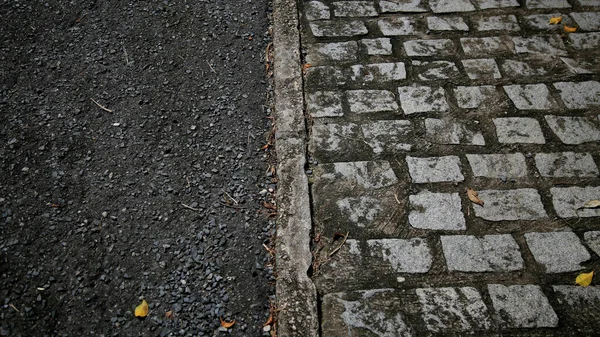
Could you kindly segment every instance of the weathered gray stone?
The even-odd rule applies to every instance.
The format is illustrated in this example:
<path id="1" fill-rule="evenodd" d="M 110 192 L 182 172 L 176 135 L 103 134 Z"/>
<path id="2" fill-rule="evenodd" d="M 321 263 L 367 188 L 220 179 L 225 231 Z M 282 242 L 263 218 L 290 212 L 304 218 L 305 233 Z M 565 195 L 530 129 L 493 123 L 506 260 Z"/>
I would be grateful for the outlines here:
<path id="1" fill-rule="evenodd" d="M 467 38 L 461 38 L 460 42 L 466 55 L 471 56 L 481 56 L 488 57 L 495 54 L 511 54 L 515 53 L 513 41 L 506 37 L 484 37 L 480 38 L 476 37 L 469 37 Z"/>
<path id="2" fill-rule="evenodd" d="M 318 1 L 309 1 L 304 4 L 305 8 L 304 11 L 305 15 L 308 20 L 315 20 L 330 19 L 330 10 L 328 6 L 322 2 Z"/>
<path id="3" fill-rule="evenodd" d="M 576 22 L 580 29 L 587 31 L 596 31 L 600 30 L 600 12 L 580 12 L 578 13 L 570 13 L 570 15 Z"/>
<path id="4" fill-rule="evenodd" d="M 488 105 L 490 108 L 499 106 L 498 101 L 501 97 L 494 86 L 473 86 L 469 87 L 459 86 L 454 89 L 454 93 L 458 106 L 465 109 L 473 109 Z"/>
<path id="5" fill-rule="evenodd" d="M 435 13 L 440 13 L 461 12 L 465 12 L 474 11 L 475 7 L 467 0 L 430 0 L 429 5 L 431 9 Z"/>
<path id="6" fill-rule="evenodd" d="M 362 65 L 355 65 L 351 66 L 351 78 L 353 81 L 364 82 L 370 82 L 375 81 L 379 82 L 398 81 L 406 78 L 406 72 L 404 63 L 400 62 L 395 63 L 382 63 Z"/>
<path id="7" fill-rule="evenodd" d="M 560 91 L 561 99 L 569 109 L 583 109 L 595 106 L 600 106 L 600 82 L 594 81 L 586 81 L 584 82 L 558 82 L 553 84 L 555 88 Z"/>
<path id="8" fill-rule="evenodd" d="M 411 143 L 413 127 L 410 121 L 404 120 L 386 120 L 384 121 L 375 121 L 366 123 L 361 126 L 364 136 L 364 140 L 372 149 L 374 154 L 378 154 L 384 152 L 384 151 L 396 153 L 399 151 L 410 151 L 412 147 Z"/>
<path id="9" fill-rule="evenodd" d="M 518 245 L 511 235 L 507 234 L 503 235 L 488 235 L 481 237 L 477 237 L 469 235 L 440 236 L 447 267 L 451 271 L 474 272 L 494 272 L 519 270 L 523 268 L 523 260 L 520 253 Z"/>
<path id="10" fill-rule="evenodd" d="M 415 23 L 413 18 L 407 17 L 387 17 L 378 20 L 378 25 L 381 31 L 384 36 L 412 35 L 416 34 L 415 33 Z"/>
<path id="11" fill-rule="evenodd" d="M 476 79 L 498 79 L 502 77 L 499 70 L 497 65 L 494 59 L 467 59 L 461 61 L 466 72 L 469 78 L 473 80 Z"/>
<path id="12" fill-rule="evenodd" d="M 585 203 L 592 200 L 600 200 L 600 187 L 594 187 L 590 186 L 584 187 L 579 187 L 574 186 L 570 187 L 552 187 L 550 191 L 552 195 L 552 201 L 557 214 L 561 218 L 584 217 L 600 217 L 600 208 L 582 208 Z"/>
<path id="13" fill-rule="evenodd" d="M 363 39 L 359 41 L 366 50 L 368 55 L 392 55 L 392 45 L 389 38 L 377 38 L 373 39 Z"/>
<path id="14" fill-rule="evenodd" d="M 505 118 L 494 118 L 493 122 L 496 128 L 496 132 L 499 142 L 506 144 L 522 143 L 545 144 L 545 140 L 539 123 L 535 118 L 510 117 Z"/>
<path id="15" fill-rule="evenodd" d="M 415 337 L 411 328 L 407 325 L 401 312 L 393 309 L 402 299 L 397 297 L 393 289 L 377 289 L 373 290 L 355 292 L 359 295 L 344 293 L 336 293 L 326 294 L 323 298 L 322 311 L 323 315 L 322 324 L 322 336 L 335 337 L 358 336 L 366 332 L 372 336 L 387 337 L 395 336 L 402 337 Z"/>
<path id="16" fill-rule="evenodd" d="M 579 336 L 593 336 L 597 330 L 596 324 L 590 322 L 596 322 L 598 318 L 597 308 L 600 307 L 600 287 L 596 286 L 591 286 L 583 287 L 576 285 L 554 285 L 553 289 L 556 295 L 556 298 L 561 308 L 561 319 L 572 331 L 576 331 Z"/>
<path id="17" fill-rule="evenodd" d="M 580 264 L 590 259 L 590 255 L 581 242 L 577 235 L 572 232 L 553 232 L 541 233 L 536 232 L 532 233 L 528 233 L 524 235 L 528 246 L 534 257 L 537 262 L 545 267 L 546 273 L 558 273 L 575 271 L 583 269 Z"/>
<path id="18" fill-rule="evenodd" d="M 504 86 L 503 88 L 518 110 L 546 110 L 554 108 L 556 104 L 554 100 L 551 96 L 547 87 L 543 84 L 533 84 L 529 85 L 512 85 Z"/>
<path id="19" fill-rule="evenodd" d="M 464 180 L 464 177 L 461 172 L 460 167 L 460 159 L 456 156 L 434 157 L 424 158 L 407 156 L 406 160 L 413 183 L 451 182 L 459 182 Z"/>
<path id="20" fill-rule="evenodd" d="M 600 255 L 600 231 L 589 231 L 584 233 L 584 239 L 589 248 L 593 250 L 599 257 Z"/>
<path id="21" fill-rule="evenodd" d="M 347 81 L 347 77 L 342 70 L 342 68 L 335 66 L 316 66 L 307 68 L 305 71 L 306 86 L 310 87 L 321 87 L 330 88 L 337 85 L 344 85 Z"/>
<path id="22" fill-rule="evenodd" d="M 312 117 L 336 117 L 343 116 L 342 99 L 342 93 L 337 91 L 318 91 L 313 93 L 307 94 L 307 107 L 308 111 Z"/>
<path id="23" fill-rule="evenodd" d="M 339 1 L 337 2 L 333 2 L 332 5 L 334 9 L 334 15 L 337 17 L 361 17 L 378 16 L 374 1 Z"/>
<path id="24" fill-rule="evenodd" d="M 365 189 L 377 189 L 392 186 L 398 182 L 396 177 L 388 162 L 386 161 L 364 161 L 360 162 L 352 162 L 334 163 L 331 172 L 324 173 L 320 179 L 339 180 L 341 176 L 343 180 L 352 181 L 354 185 L 359 185 Z"/>
<path id="25" fill-rule="evenodd" d="M 570 58 L 566 58 L 562 57 L 560 59 L 566 64 L 573 73 L 578 74 L 592 74 L 595 72 L 594 71 L 590 69 L 594 69 L 594 65 L 584 61 Z"/>
<path id="26" fill-rule="evenodd" d="M 600 141 L 600 127 L 593 123 L 587 117 L 578 117 L 562 116 L 546 115 L 545 118 L 552 131 L 558 136 L 563 143 L 568 144 L 582 144 L 588 142 Z"/>
<path id="27" fill-rule="evenodd" d="M 529 15 L 524 17 L 524 21 L 526 25 L 537 30 L 556 31 L 560 31 L 564 28 L 559 24 L 553 25 L 549 23 L 550 19 L 556 17 L 561 17 L 565 16 L 561 13 L 552 13 L 548 14 L 539 14 Z"/>
<path id="28" fill-rule="evenodd" d="M 507 190 L 485 190 L 479 191 L 479 197 L 486 204 L 482 207 L 474 204 L 475 216 L 492 221 L 536 220 L 538 219 L 547 218 L 540 196 L 536 189 L 524 188 L 523 189 Z"/>
<path id="29" fill-rule="evenodd" d="M 400 103 L 405 114 L 410 114 L 422 112 L 441 112 L 449 110 L 449 106 L 446 100 L 444 89 L 440 87 L 436 88 L 425 86 L 406 86 L 398 88 Z"/>
<path id="30" fill-rule="evenodd" d="M 525 78 L 535 76 L 542 76 L 547 74 L 548 72 L 543 66 L 538 64 L 520 61 L 512 60 L 504 60 L 502 66 L 504 73 L 508 75 L 509 77 L 517 79 Z"/>
<path id="31" fill-rule="evenodd" d="M 319 37 L 343 37 L 358 36 L 367 34 L 368 30 L 363 21 L 357 20 L 351 21 L 314 21 L 309 23 L 310 28 L 314 36 Z"/>
<path id="32" fill-rule="evenodd" d="M 462 17 L 443 17 L 431 16 L 427 18 L 428 29 L 432 31 L 469 31 L 469 28 L 465 22 Z"/>
<path id="33" fill-rule="evenodd" d="M 508 286 L 497 284 L 489 284 L 488 288 L 494 308 L 497 314 L 497 319 L 501 321 L 503 326 L 514 328 L 532 328 L 555 327 L 558 325 L 559 319 L 540 287 L 536 285 L 516 285 Z"/>
<path id="34" fill-rule="evenodd" d="M 544 8 L 569 8 L 571 7 L 567 0 L 526 0 L 526 4 L 527 8 L 531 9 Z"/>
<path id="35" fill-rule="evenodd" d="M 413 40 L 404 42 L 403 45 L 407 56 L 445 56 L 453 54 L 455 50 L 455 47 L 453 41 L 449 39 L 433 39 L 431 40 Z"/>
<path id="36" fill-rule="evenodd" d="M 477 145 L 481 146 L 485 145 L 485 141 L 481 131 L 476 131 L 466 125 L 466 124 L 451 120 L 427 118 L 425 122 L 426 131 L 428 140 L 434 143 L 443 144 L 452 144 Z"/>
<path id="37" fill-rule="evenodd" d="M 398 12 L 428 12 L 427 8 L 422 3 L 425 1 L 421 0 L 380 0 L 380 6 L 382 14 L 383 13 Z"/>
<path id="38" fill-rule="evenodd" d="M 536 165 L 541 175 L 547 177 L 597 177 L 599 173 L 598 169 L 592 157 L 589 153 L 562 152 L 560 153 L 539 153 L 535 155 L 535 159 Z"/>
<path id="39" fill-rule="evenodd" d="M 375 221 L 384 211 L 382 202 L 378 198 L 369 196 L 361 196 L 357 197 L 353 196 L 348 196 L 337 200 L 336 204 L 341 213 L 347 216 L 347 218 L 351 223 L 360 228 L 364 228 Z"/>
<path id="40" fill-rule="evenodd" d="M 466 156 L 472 169 L 474 176 L 478 177 L 499 178 L 508 179 L 506 178 L 525 177 L 527 174 L 527 166 L 525 160 L 525 156 L 521 153 L 514 153 L 512 154 L 467 154 Z"/>
<path id="41" fill-rule="evenodd" d="M 350 111 L 354 113 L 368 113 L 390 111 L 398 111 L 399 107 L 392 92 L 385 90 L 351 90 L 346 92 Z"/>
<path id="42" fill-rule="evenodd" d="M 476 22 L 476 29 L 479 31 L 491 31 L 495 30 L 500 31 L 520 31 L 520 29 L 516 16 L 512 15 L 503 15 L 497 16 L 484 17 L 480 19 Z"/>
<path id="43" fill-rule="evenodd" d="M 600 7 L 600 0 L 578 0 L 581 6 L 591 6 Z"/>
<path id="44" fill-rule="evenodd" d="M 459 75 L 459 71 L 454 62 L 448 61 L 430 61 L 432 62 L 412 60 L 412 63 L 414 71 L 417 75 L 419 79 L 424 81 L 431 80 L 444 79 L 455 78 Z"/>
<path id="45" fill-rule="evenodd" d="M 383 239 L 367 240 L 367 244 L 370 249 L 370 253 L 371 257 L 375 257 L 387 262 L 396 273 L 426 273 L 430 270 L 433 259 L 429 248 L 426 241 L 420 238 L 408 239 L 410 240 L 398 239 Z"/>
<path id="46" fill-rule="evenodd" d="M 522 54 L 526 53 L 529 54 L 552 55 L 557 55 L 564 56 L 568 54 L 562 40 L 559 35 L 544 35 L 542 36 L 518 37 L 512 37 L 515 46 L 515 50 L 518 54 Z"/>
<path id="47" fill-rule="evenodd" d="M 591 32 L 589 33 L 573 33 L 569 34 L 569 38 L 571 42 L 571 44 L 575 49 L 582 50 L 596 49 L 600 47 L 600 32 Z"/>
<path id="48" fill-rule="evenodd" d="M 519 7 L 519 3 L 515 0 L 475 0 L 480 9 L 504 8 L 513 7 Z"/>
<path id="49" fill-rule="evenodd" d="M 318 121 L 312 126 L 312 132 L 309 147 L 311 152 L 321 151 L 330 152 L 350 151 L 356 147 L 356 142 L 360 143 L 362 139 L 359 126 L 353 123 L 325 123 Z"/>
<path id="50" fill-rule="evenodd" d="M 464 216 L 461 210 L 461 201 L 458 193 L 434 193 L 427 191 L 423 191 L 418 194 L 409 196 L 409 200 L 411 208 L 409 215 L 409 222 L 412 227 L 417 228 L 433 230 L 466 230 L 466 224 Z"/>
<path id="51" fill-rule="evenodd" d="M 358 45 L 356 41 L 349 41 L 347 42 L 325 43 L 308 45 L 308 50 L 306 58 L 306 63 L 310 63 L 311 65 L 315 66 L 338 61 L 357 61 Z"/>
<path id="52" fill-rule="evenodd" d="M 421 304 L 422 316 L 428 330 L 434 332 L 438 332 L 447 330 L 454 331 L 469 331 L 486 330 L 491 328 L 492 324 L 487 308 L 480 294 L 475 288 L 469 287 L 463 287 L 459 288 L 420 288 L 415 290 Z"/>

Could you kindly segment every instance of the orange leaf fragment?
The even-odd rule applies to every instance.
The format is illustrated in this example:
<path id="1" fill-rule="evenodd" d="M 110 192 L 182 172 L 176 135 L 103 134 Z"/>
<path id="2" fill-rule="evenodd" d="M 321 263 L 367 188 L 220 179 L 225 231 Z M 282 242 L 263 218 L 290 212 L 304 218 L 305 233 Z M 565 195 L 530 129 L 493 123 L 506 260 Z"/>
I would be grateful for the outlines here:
<path id="1" fill-rule="evenodd" d="M 560 17 L 553 17 L 549 20 L 549 24 L 555 25 L 561 23 L 562 19 L 562 16 L 558 16 Z"/>
<path id="2" fill-rule="evenodd" d="M 565 25 L 564 24 L 564 28 L 563 26 L 565 32 L 569 33 L 573 33 L 577 31 L 578 27 L 573 27 Z"/>
<path id="3" fill-rule="evenodd" d="M 173 314 L 172 310 L 170 310 L 166 312 L 165 315 L 166 318 L 171 319 L 173 318 Z"/>
<path id="4" fill-rule="evenodd" d="M 273 314 L 271 313 L 268 319 L 263 325 L 263 326 L 267 326 L 272 324 L 273 322 Z"/>
<path id="5" fill-rule="evenodd" d="M 136 307 L 134 313 L 136 317 L 138 317 L 142 318 L 147 316 L 149 310 L 148 303 L 144 300 L 142 300 L 142 303 Z"/>
<path id="6" fill-rule="evenodd" d="M 305 71 L 309 68 L 313 66 L 311 65 L 313 64 L 307 63 L 303 65 L 302 70 Z"/>
<path id="7" fill-rule="evenodd" d="M 484 201 L 479 198 L 478 196 L 478 192 L 472 189 L 473 188 L 468 188 L 467 190 L 467 194 L 469 198 L 472 202 L 477 204 L 481 206 L 484 206 Z"/>
<path id="8" fill-rule="evenodd" d="M 592 271 L 589 273 L 582 273 L 579 275 L 577 277 L 575 282 L 579 285 L 585 287 L 585 286 L 589 286 L 591 284 L 594 272 Z"/>
<path id="9" fill-rule="evenodd" d="M 228 322 L 224 320 L 220 317 L 220 322 L 222 327 L 226 328 L 230 328 L 231 327 L 235 324 L 235 320 L 234 320 L 230 322 Z"/>

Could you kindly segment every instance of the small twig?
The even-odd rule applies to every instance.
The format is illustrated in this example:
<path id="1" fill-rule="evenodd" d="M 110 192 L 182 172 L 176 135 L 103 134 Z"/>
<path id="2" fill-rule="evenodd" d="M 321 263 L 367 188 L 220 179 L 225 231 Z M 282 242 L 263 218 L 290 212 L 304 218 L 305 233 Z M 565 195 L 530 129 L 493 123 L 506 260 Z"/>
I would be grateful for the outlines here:
<path id="1" fill-rule="evenodd" d="M 189 179 L 187 176 L 187 174 L 185 177 L 187 181 L 187 188 L 190 188 L 191 186 Z"/>
<path id="2" fill-rule="evenodd" d="M 21 313 L 21 311 L 15 307 L 11 302 L 9 305 L 9 306 L 19 313 Z"/>
<path id="3" fill-rule="evenodd" d="M 206 62 L 209 66 L 212 71 L 216 74 L 217 73 L 208 61 L 206 59 Z"/>
<path id="4" fill-rule="evenodd" d="M 397 195 L 397 193 L 394 193 L 394 195 L 395 199 L 398 204 L 402 204 L 401 203 Z"/>
<path id="5" fill-rule="evenodd" d="M 219 205 L 220 204 L 227 207 L 237 209 L 249 209 L 246 207 L 242 207 L 238 205 L 230 205 L 222 201 L 219 201 Z"/>
<path id="6" fill-rule="evenodd" d="M 271 256 L 272 256 L 276 255 L 274 254 L 274 250 L 270 248 L 263 243 L 263 246 Z"/>
<path id="7" fill-rule="evenodd" d="M 93 102 L 99 107 L 103 110 L 104 110 L 111 113 L 114 111 L 112 110 L 107 108 L 100 104 L 92 98 L 90 98 L 92 102 Z"/>
<path id="8" fill-rule="evenodd" d="M 235 199 L 231 197 L 231 195 L 227 193 L 227 192 L 223 190 L 224 193 L 237 205 L 238 203 Z"/>
<path id="9" fill-rule="evenodd" d="M 186 208 L 194 211 L 200 211 L 199 209 L 192 207 L 188 205 L 182 203 L 181 205 Z"/>
<path id="10" fill-rule="evenodd" d="M 349 232 L 347 232 L 347 233 L 344 237 L 340 245 L 333 250 L 333 251 L 328 254 L 329 257 L 333 256 L 336 252 L 340 250 L 341 248 L 345 243 L 349 234 Z"/>

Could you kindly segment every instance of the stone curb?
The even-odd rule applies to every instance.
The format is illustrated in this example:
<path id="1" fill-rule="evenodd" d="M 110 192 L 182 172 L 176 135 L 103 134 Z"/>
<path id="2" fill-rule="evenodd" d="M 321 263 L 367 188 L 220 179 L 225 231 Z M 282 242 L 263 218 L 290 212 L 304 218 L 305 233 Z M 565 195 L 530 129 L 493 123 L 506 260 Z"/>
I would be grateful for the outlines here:
<path id="1" fill-rule="evenodd" d="M 277 304 L 279 310 L 277 333 L 279 337 L 298 336 L 318 337 L 319 333 L 316 288 L 307 273 L 312 263 L 312 255 L 310 249 L 310 234 L 312 227 L 308 182 L 304 169 L 306 161 L 306 129 L 303 109 L 304 105 L 300 53 L 298 13 L 296 0 L 274 0 L 274 26 L 273 30 L 274 60 L 274 81 L 276 148 L 278 159 L 278 185 L 277 200 L 279 215 L 277 222 L 276 260 L 277 282 L 276 288 Z"/>

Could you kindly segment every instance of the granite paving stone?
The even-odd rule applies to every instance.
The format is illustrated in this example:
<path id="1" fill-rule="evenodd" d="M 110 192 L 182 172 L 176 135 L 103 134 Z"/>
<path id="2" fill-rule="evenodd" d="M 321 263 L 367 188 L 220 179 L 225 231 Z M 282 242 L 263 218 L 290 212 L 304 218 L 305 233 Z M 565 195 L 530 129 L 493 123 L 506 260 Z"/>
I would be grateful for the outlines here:
<path id="1" fill-rule="evenodd" d="M 461 200 L 458 193 L 435 193 L 427 191 L 422 191 L 415 195 L 410 195 L 409 199 L 411 210 L 409 214 L 409 222 L 412 227 L 416 228 L 434 230 L 466 230 L 466 224 L 464 216 L 461 209 Z"/>
<path id="2" fill-rule="evenodd" d="M 600 7 L 600 0 L 578 0 L 579 4 L 582 6 L 591 6 Z"/>
<path id="3" fill-rule="evenodd" d="M 309 23 L 310 28 L 314 36 L 319 37 L 347 37 L 364 35 L 368 33 L 368 30 L 363 21 L 357 20 L 351 21 L 313 21 Z"/>
<path id="4" fill-rule="evenodd" d="M 406 120 L 384 120 L 382 121 L 373 121 L 362 124 L 361 127 L 364 137 L 364 141 L 370 146 L 374 154 L 378 154 L 384 152 L 397 153 L 400 151 L 411 151 L 413 138 L 413 127 L 411 122 Z"/>
<path id="5" fill-rule="evenodd" d="M 523 262 L 518 245 L 512 236 L 507 234 L 501 235 L 487 235 L 482 237 L 478 237 L 470 235 L 464 235 L 440 236 L 447 267 L 451 271 L 474 272 L 494 272 L 519 270 L 523 268 Z"/>
<path id="6" fill-rule="evenodd" d="M 472 3 L 468 0 L 430 0 L 429 5 L 431 9 L 434 13 L 442 13 L 461 12 L 465 12 L 474 11 L 475 9 Z"/>
<path id="7" fill-rule="evenodd" d="M 382 13 L 394 13 L 398 12 L 415 13 L 427 12 L 428 10 L 424 4 L 425 1 L 421 0 L 380 0 L 380 3 L 379 3 Z"/>
<path id="8" fill-rule="evenodd" d="M 489 313 L 480 293 L 474 287 L 446 288 L 419 288 L 415 290 L 418 298 L 421 304 L 422 316 L 428 330 L 434 332 L 442 332 L 447 330 L 454 331 L 473 331 L 490 329 L 493 323 L 490 318 Z"/>
<path id="9" fill-rule="evenodd" d="M 378 20 L 378 26 L 384 36 L 414 35 L 416 33 L 415 28 L 415 22 L 413 18 L 407 17 L 386 17 Z"/>
<path id="10" fill-rule="evenodd" d="M 305 15 L 308 20 L 321 20 L 326 19 L 324 20 L 330 19 L 330 10 L 328 6 L 324 3 L 319 1 L 309 1 L 305 3 L 305 12 L 304 10 Z"/>
<path id="11" fill-rule="evenodd" d="M 572 46 L 576 49 L 581 50 L 585 50 L 596 49 L 600 47 L 600 32 L 590 32 L 588 33 L 575 33 L 569 34 L 569 38 Z"/>
<path id="12" fill-rule="evenodd" d="M 466 156 L 473 172 L 474 176 L 480 177 L 509 179 L 512 178 L 525 177 L 527 174 L 527 167 L 525 157 L 522 153 L 513 153 L 511 154 L 467 154 Z"/>
<path id="13" fill-rule="evenodd" d="M 538 232 L 528 233 L 524 235 L 529 249 L 538 263 L 545 267 L 546 273 L 561 273 L 581 270 L 583 268 L 580 264 L 589 260 L 591 256 L 581 242 L 579 238 L 574 232 L 550 232 L 544 233 Z"/>
<path id="14" fill-rule="evenodd" d="M 427 21 L 428 29 L 432 31 L 469 31 L 469 28 L 462 17 L 455 16 L 453 17 L 443 17 L 431 16 L 427 17 Z"/>
<path id="15" fill-rule="evenodd" d="M 507 59 L 502 61 L 502 68 L 505 74 L 512 78 L 518 79 L 530 77 L 535 76 L 543 76 L 548 74 L 548 70 L 545 69 L 544 66 L 537 63 L 527 62 Z"/>
<path id="16" fill-rule="evenodd" d="M 337 61 L 357 61 L 358 45 L 356 41 L 347 41 L 349 42 L 326 43 L 309 45 L 307 48 L 306 62 L 314 66 L 325 64 Z"/>
<path id="17" fill-rule="evenodd" d="M 398 273 L 425 273 L 429 271 L 433 260 L 430 249 L 424 239 L 419 238 L 407 239 L 409 240 L 397 239 L 380 239 L 368 240 L 367 243 L 371 257 L 375 257 L 389 263 L 392 269 Z"/>
<path id="18" fill-rule="evenodd" d="M 346 92 L 350 111 L 354 113 L 367 113 L 391 111 L 398 111 L 399 107 L 394 95 L 392 92 L 385 90 L 351 90 Z"/>
<path id="19" fill-rule="evenodd" d="M 591 200 L 600 200 L 600 187 L 587 186 L 585 187 L 572 186 L 570 187 L 554 187 L 550 188 L 554 208 L 559 217 L 563 218 L 584 217 L 600 217 L 600 208 L 593 209 L 589 208 L 582 209 L 581 207 L 587 202 Z"/>
<path id="20" fill-rule="evenodd" d="M 600 256 L 600 231 L 589 231 L 584 233 L 584 239 L 587 245 L 596 255 Z"/>
<path id="21" fill-rule="evenodd" d="M 399 98 L 401 106 L 405 114 L 411 114 L 425 112 L 441 112 L 450 110 L 446 98 L 444 89 L 440 87 L 418 86 L 414 85 L 412 86 L 408 86 L 398 87 Z"/>
<path id="22" fill-rule="evenodd" d="M 479 198 L 485 202 L 485 206 L 474 205 L 473 208 L 476 216 L 490 221 L 501 221 L 508 220 L 512 221 L 519 220 L 534 220 L 547 218 L 547 215 L 538 192 L 536 189 L 526 188 L 521 189 L 507 190 L 483 190 L 479 191 Z"/>
<path id="23" fill-rule="evenodd" d="M 561 58 L 560 58 L 569 68 L 573 73 L 578 74 L 592 74 L 595 72 L 591 69 L 594 69 L 594 65 L 590 63 L 572 58 L 567 58 L 563 57 Z"/>
<path id="24" fill-rule="evenodd" d="M 502 8 L 519 7 L 519 4 L 517 0 L 474 0 L 474 2 L 478 5 L 480 9 L 491 9 Z"/>
<path id="25" fill-rule="evenodd" d="M 567 54 L 566 48 L 559 35 L 541 35 L 543 36 L 519 37 L 513 37 L 512 39 L 515 47 L 515 51 L 519 54 L 529 54 L 552 55 L 566 56 Z"/>
<path id="26" fill-rule="evenodd" d="M 392 55 L 392 45 L 389 38 L 376 38 L 374 39 L 364 39 L 360 40 L 360 44 L 366 49 L 368 55 Z"/>
<path id="27" fill-rule="evenodd" d="M 488 289 L 492 302 L 494 308 L 497 314 L 497 318 L 501 323 L 501 325 L 512 328 L 532 328 L 555 327 L 559 324 L 559 319 L 556 313 L 550 304 L 547 298 L 539 286 L 535 285 L 515 285 L 489 284 Z"/>
<path id="28" fill-rule="evenodd" d="M 541 153 L 535 154 L 535 160 L 536 166 L 541 175 L 545 177 L 597 177 L 599 172 L 592 156 L 588 153 L 562 152 L 560 153 Z"/>
<path id="29" fill-rule="evenodd" d="M 344 85 L 347 81 L 347 75 L 345 75 L 343 69 L 339 67 L 335 66 L 315 66 L 309 68 L 305 70 L 306 84 L 309 86 L 314 88 L 317 87 L 324 87 L 328 88 L 335 87 L 335 85 Z"/>
<path id="30" fill-rule="evenodd" d="M 374 1 L 339 1 L 337 2 L 333 2 L 332 4 L 334 11 L 334 16 L 339 17 L 361 17 L 378 16 Z"/>
<path id="31" fill-rule="evenodd" d="M 487 108 L 491 108 L 500 106 L 499 102 L 502 98 L 494 86 L 458 86 L 454 89 L 454 93 L 458 106 L 465 109 L 475 109 L 484 106 Z"/>
<path id="32" fill-rule="evenodd" d="M 575 12 L 569 14 L 576 22 L 580 29 L 587 31 L 600 31 L 600 12 Z"/>
<path id="33" fill-rule="evenodd" d="M 576 117 L 564 116 L 546 115 L 545 118 L 549 126 L 552 130 L 560 139 L 564 143 L 574 145 L 598 141 L 600 140 L 600 126 L 585 117 Z"/>
<path id="34" fill-rule="evenodd" d="M 434 39 L 430 40 L 412 40 L 404 42 L 403 46 L 407 56 L 443 56 L 452 55 L 455 50 L 454 42 L 449 39 Z"/>
<path id="35" fill-rule="evenodd" d="M 426 158 L 406 156 L 406 160 L 410 174 L 413 183 L 451 182 L 459 182 L 464 180 L 460 167 L 460 160 L 458 156 L 430 157 Z"/>
<path id="36" fill-rule="evenodd" d="M 511 85 L 503 86 L 504 90 L 515 105 L 518 110 L 549 110 L 556 106 L 556 104 L 545 84 L 532 84 L 530 85 Z"/>
<path id="37" fill-rule="evenodd" d="M 308 111 L 312 117 L 336 117 L 343 116 L 342 99 L 342 92 L 336 91 L 317 91 L 313 93 L 307 94 L 307 105 Z"/>
<path id="38" fill-rule="evenodd" d="M 349 151 L 357 148 L 356 143 L 361 143 L 362 136 L 360 133 L 360 126 L 354 123 L 324 123 L 320 121 L 316 121 L 312 127 L 312 136 L 308 146 L 312 152 L 334 152 Z"/>
<path id="39" fill-rule="evenodd" d="M 494 118 L 493 122 L 496 128 L 496 133 L 498 142 L 506 144 L 526 143 L 535 144 L 545 144 L 545 139 L 539 122 L 535 118 L 521 117 L 508 117 L 504 118 Z"/>
<path id="40" fill-rule="evenodd" d="M 427 118 L 425 121 L 427 139 L 433 143 L 442 144 L 450 144 L 459 145 L 457 144 L 484 146 L 485 144 L 485 140 L 481 132 L 466 124 L 454 120 Z"/>
<path id="41" fill-rule="evenodd" d="M 538 14 L 528 15 L 524 17 L 524 23 L 528 26 L 537 30 L 552 31 L 559 31 L 563 29 L 561 25 L 553 25 L 549 24 L 550 19 L 556 17 L 564 17 L 564 14 L 556 12 L 548 14 Z"/>
<path id="42" fill-rule="evenodd" d="M 499 79 L 502 77 L 499 70 L 495 60 L 493 59 L 467 59 L 461 61 L 466 72 L 469 78 L 473 80 L 480 79 Z"/>
<path id="43" fill-rule="evenodd" d="M 553 288 L 557 301 L 561 307 L 561 319 L 568 319 L 568 322 L 566 322 L 572 331 L 577 331 L 580 336 L 591 336 L 597 333 L 597 324 L 593 323 L 597 321 L 597 308 L 600 307 L 600 287 L 596 286 L 591 286 L 583 287 L 576 285 L 554 285 Z"/>
<path id="44" fill-rule="evenodd" d="M 418 79 L 425 81 L 434 80 L 456 78 L 460 73 L 454 62 L 448 61 L 416 61 L 412 61 L 413 70 L 417 75 Z"/>
<path id="45" fill-rule="evenodd" d="M 460 38 L 460 42 L 464 52 L 468 56 L 477 56 L 488 57 L 494 54 L 514 54 L 515 50 L 513 41 L 504 36 L 494 36 L 492 37 L 470 37 Z"/>
<path id="46" fill-rule="evenodd" d="M 350 67 L 351 71 L 351 81 L 368 82 L 376 81 L 378 82 L 395 81 L 401 80 L 406 78 L 406 70 L 403 62 L 398 62 L 394 63 L 380 63 L 361 65 L 354 65 Z"/>
<path id="47" fill-rule="evenodd" d="M 476 21 L 475 26 L 478 31 L 504 31 L 508 32 L 513 31 L 513 32 L 520 31 L 520 27 L 517 20 L 516 16 L 512 15 L 502 15 L 500 16 L 495 16 L 483 17 Z"/>
<path id="48" fill-rule="evenodd" d="M 587 81 L 583 82 L 558 82 L 553 84 L 556 89 L 560 92 L 561 99 L 569 109 L 583 109 L 596 106 L 600 106 L 600 82 L 596 81 Z"/>
<path id="49" fill-rule="evenodd" d="M 526 0 L 526 7 L 530 9 L 537 9 L 558 8 L 569 8 L 571 7 L 567 0 Z"/>

